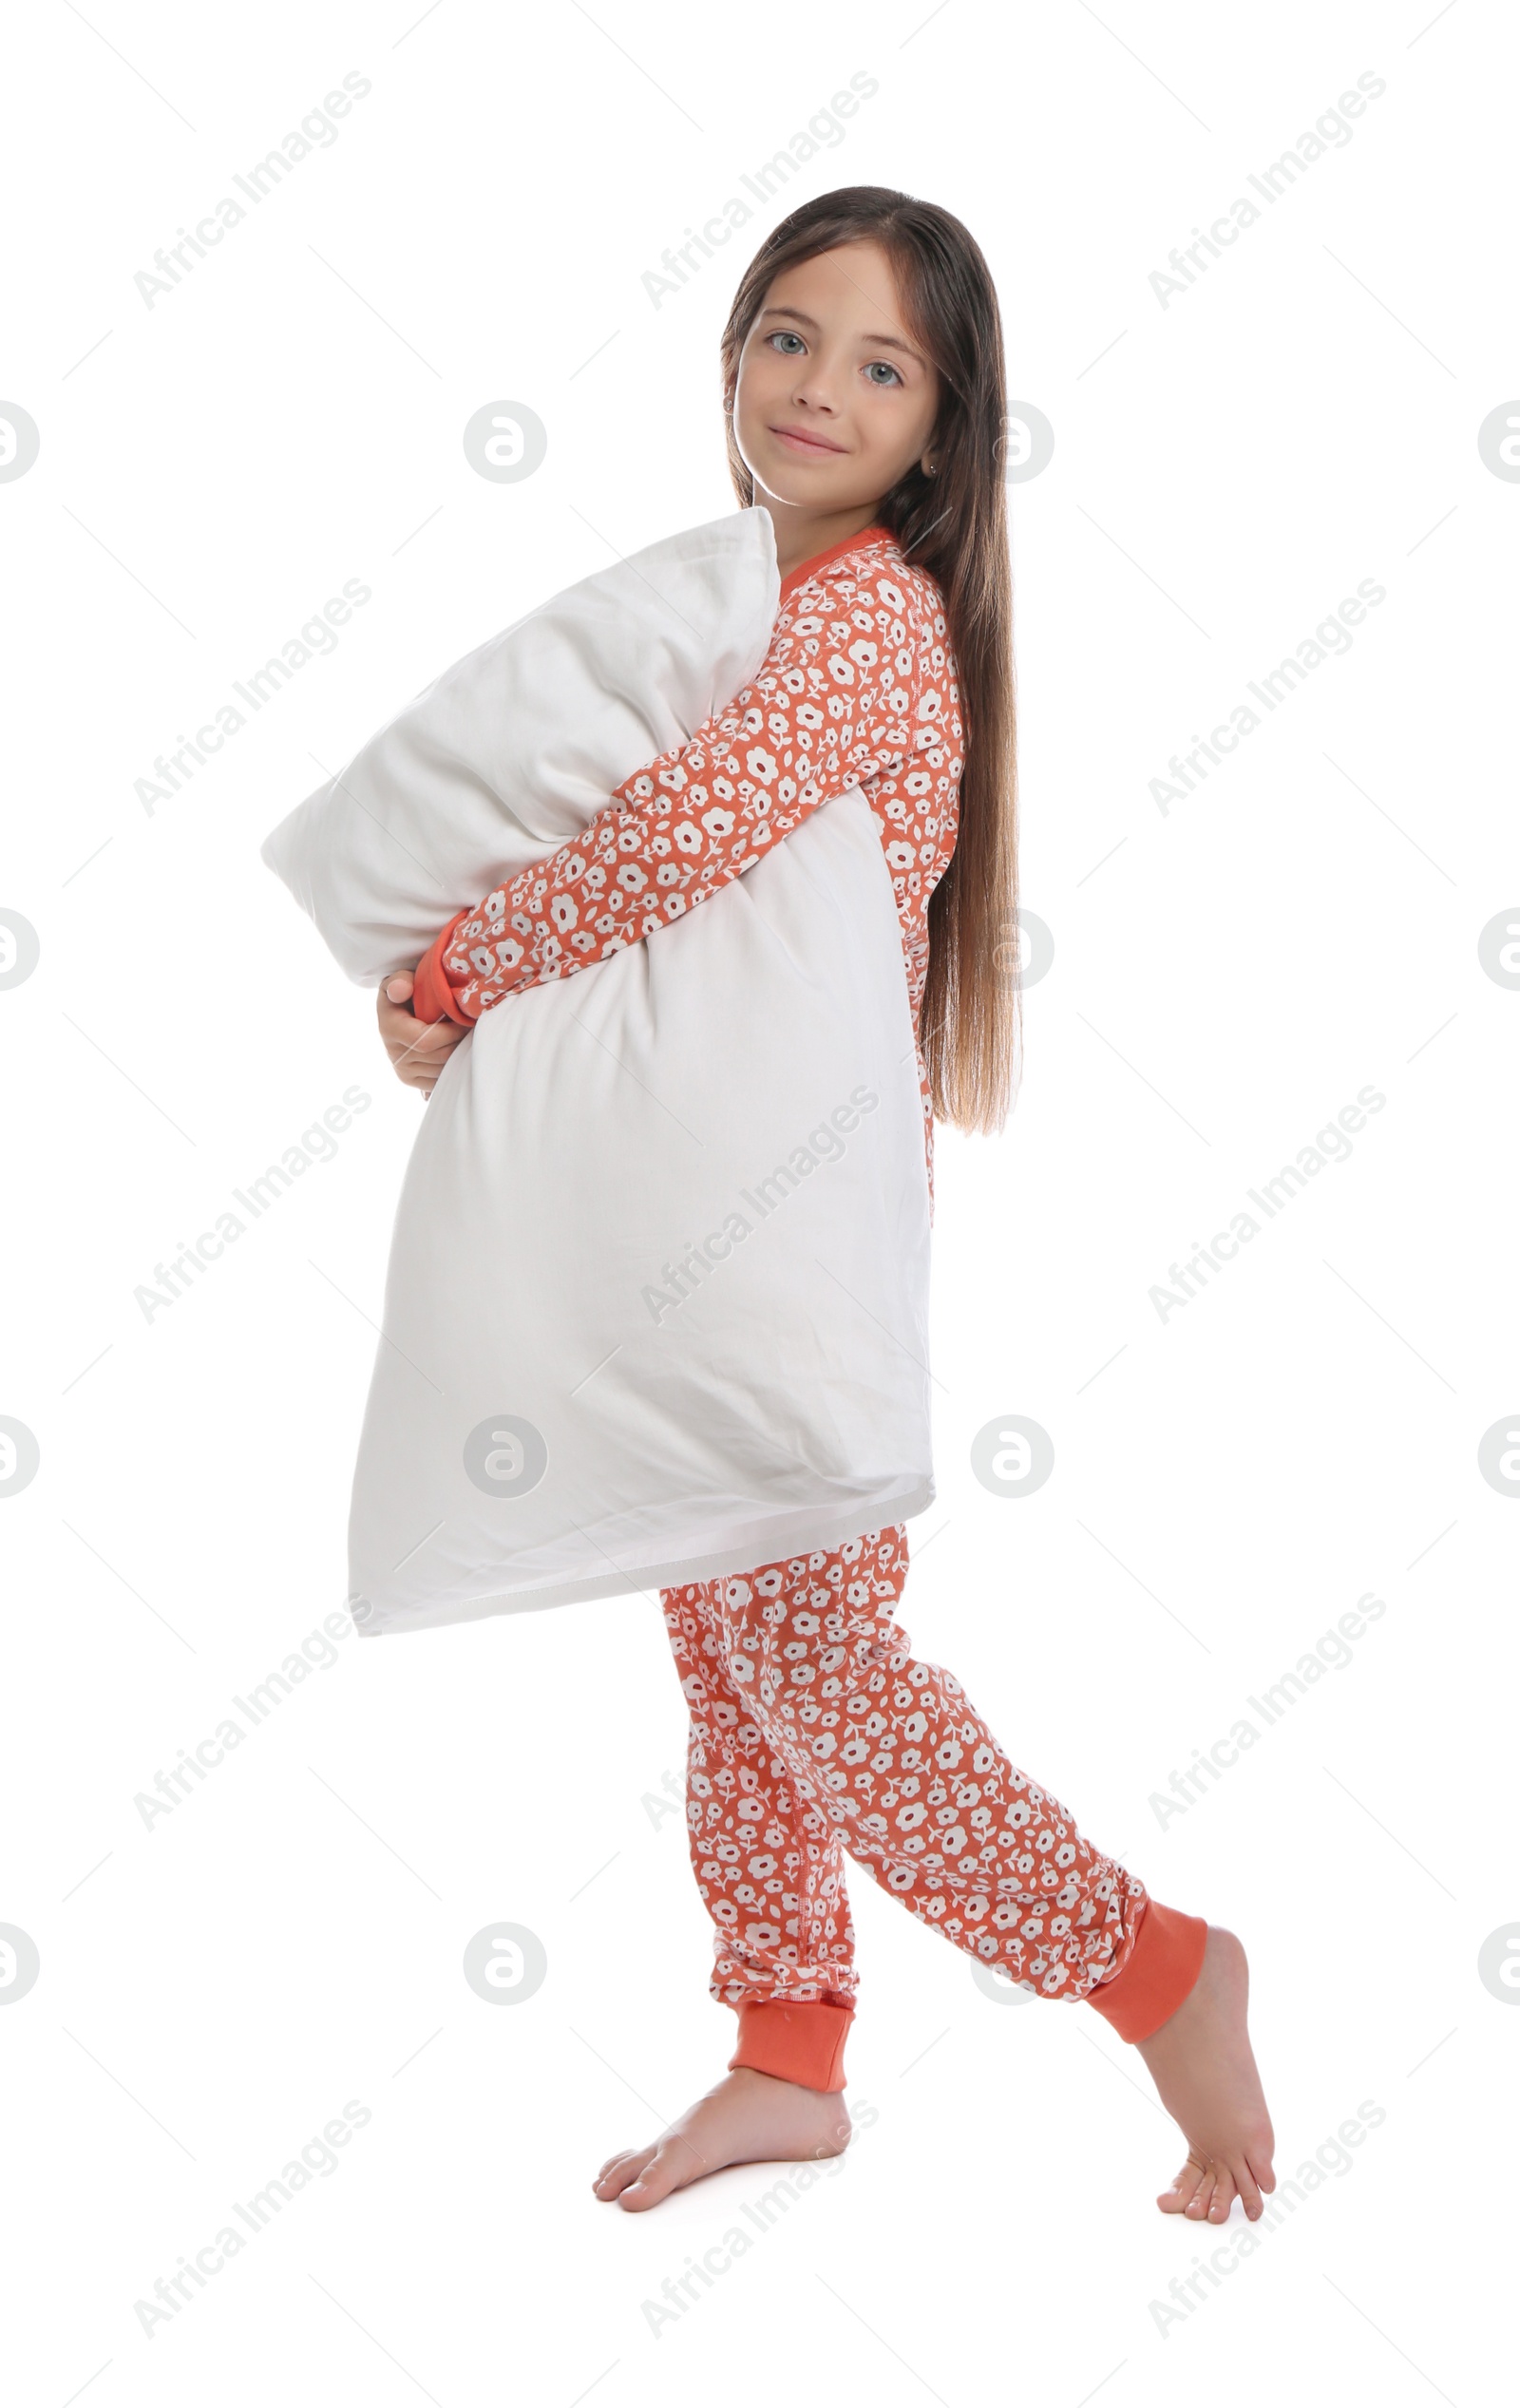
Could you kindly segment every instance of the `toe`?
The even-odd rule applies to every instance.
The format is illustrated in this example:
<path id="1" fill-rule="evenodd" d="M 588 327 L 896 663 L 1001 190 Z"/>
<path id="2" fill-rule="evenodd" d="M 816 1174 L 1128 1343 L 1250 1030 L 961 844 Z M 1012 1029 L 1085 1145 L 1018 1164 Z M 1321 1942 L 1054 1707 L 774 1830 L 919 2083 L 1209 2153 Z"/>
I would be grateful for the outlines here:
<path id="1" fill-rule="evenodd" d="M 1206 2220 L 1214 2190 L 1215 2176 L 1211 2167 L 1206 2167 L 1202 2172 L 1198 2185 L 1184 2209 L 1184 2215 L 1191 2221 Z"/>
<path id="2" fill-rule="evenodd" d="M 1157 2204 L 1165 2213 L 1179 2213 L 1185 2211 L 1203 2175 L 1203 2169 L 1190 2158 L 1183 2166 L 1170 2188 L 1158 2196 Z"/>
<path id="3" fill-rule="evenodd" d="M 1236 2190 L 1242 2200 L 1247 2219 L 1251 2221 L 1259 2220 L 1263 2212 L 1262 2196 L 1248 2162 L 1243 2159 L 1231 2168 Z"/>
<path id="4" fill-rule="evenodd" d="M 1212 2223 L 1222 2224 L 1228 2219 L 1230 2209 L 1236 2194 L 1236 2188 L 1231 2171 L 1227 2166 L 1221 2166 L 1217 2171 L 1206 2218 Z"/>
<path id="5" fill-rule="evenodd" d="M 675 2153 L 662 2147 L 650 2152 L 642 2169 L 618 2194 L 618 2204 L 627 2211 L 638 2212 L 657 2205 L 677 2187 L 681 2179 L 680 2165 Z"/>
<path id="6" fill-rule="evenodd" d="M 605 2201 L 617 2198 L 630 2184 L 637 2179 L 656 2152 L 653 2147 L 619 2152 L 606 2162 L 593 2185 L 595 2194 Z"/>

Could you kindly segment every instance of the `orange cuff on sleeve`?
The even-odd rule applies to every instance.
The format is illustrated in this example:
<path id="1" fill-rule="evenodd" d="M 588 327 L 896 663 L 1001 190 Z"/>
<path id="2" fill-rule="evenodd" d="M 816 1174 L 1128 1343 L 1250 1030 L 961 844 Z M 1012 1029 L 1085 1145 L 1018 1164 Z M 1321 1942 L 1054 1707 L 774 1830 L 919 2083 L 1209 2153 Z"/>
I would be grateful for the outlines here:
<path id="1" fill-rule="evenodd" d="M 1120 1972 L 1089 1994 L 1088 2003 L 1104 2015 L 1124 2040 L 1131 2042 L 1150 2038 L 1178 2007 L 1193 1986 L 1201 1970 L 1208 1926 L 1205 1919 L 1185 1914 L 1148 1898 L 1130 1953 Z"/>
<path id="2" fill-rule="evenodd" d="M 846 2087 L 843 2067 L 844 2047 L 853 2017 L 853 2008 L 822 2001 L 798 2002 L 768 2000 L 748 2001 L 739 2008 L 739 2036 L 735 2052 L 729 2061 L 729 2070 L 746 2067 L 822 2092 L 840 2092 Z"/>
<path id="3" fill-rule="evenodd" d="M 473 1018 L 459 1007 L 443 968 L 442 957 L 462 921 L 468 916 L 472 907 L 466 906 L 453 917 L 418 963 L 414 976 L 412 1008 L 415 1018 L 431 1024 L 447 1018 L 464 1027 L 473 1027 Z"/>

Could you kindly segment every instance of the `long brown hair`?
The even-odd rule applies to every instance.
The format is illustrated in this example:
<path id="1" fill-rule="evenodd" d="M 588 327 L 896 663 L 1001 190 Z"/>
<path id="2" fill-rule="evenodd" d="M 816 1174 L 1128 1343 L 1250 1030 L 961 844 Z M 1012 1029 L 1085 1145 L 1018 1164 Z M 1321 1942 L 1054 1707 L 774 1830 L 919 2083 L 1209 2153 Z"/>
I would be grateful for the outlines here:
<path id="1" fill-rule="evenodd" d="M 1006 392 L 1002 332 L 995 288 L 981 251 L 964 225 L 946 210 L 888 187 L 857 186 L 827 192 L 797 209 L 775 228 L 744 272 L 722 336 L 721 358 L 731 478 L 743 507 L 753 504 L 753 482 L 735 443 L 733 410 L 741 351 L 773 278 L 785 269 L 839 246 L 875 240 L 892 259 L 907 326 L 940 374 L 941 401 L 930 444 L 938 473 L 930 480 L 916 461 L 878 506 L 875 517 L 891 531 L 907 561 L 933 575 L 940 587 L 957 671 L 964 738 L 957 846 L 928 905 L 929 961 L 919 1028 L 937 1117 L 968 1130 L 994 1131 L 1002 1127 L 1016 1085 L 1021 1005 L 1017 974 L 1016 718 L 1011 582 L 1005 500 Z"/>

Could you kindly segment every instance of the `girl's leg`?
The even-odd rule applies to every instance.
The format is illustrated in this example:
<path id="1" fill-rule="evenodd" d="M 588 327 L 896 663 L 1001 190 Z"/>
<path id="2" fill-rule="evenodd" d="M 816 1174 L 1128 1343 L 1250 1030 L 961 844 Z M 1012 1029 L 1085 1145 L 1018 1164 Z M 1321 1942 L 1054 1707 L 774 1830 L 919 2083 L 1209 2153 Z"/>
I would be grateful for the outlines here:
<path id="1" fill-rule="evenodd" d="M 951 1673 L 917 1659 L 894 1613 L 908 1569 L 905 1532 L 898 1526 L 819 1554 L 710 1585 L 719 1651 L 801 1803 L 821 1811 L 883 1886 L 980 1962 L 998 1966 L 1036 1996 L 1091 2002 L 1144 2057 L 1164 2102 L 1189 2140 L 1188 2159 L 1158 2206 L 1220 2223 L 1238 2190 L 1253 2220 L 1273 2182 L 1273 2133 L 1247 2035 L 1245 1956 L 1234 1935 L 1150 1900 L 1141 1882 L 1085 1840 L 1065 1806 L 1012 1765 Z M 807 2082 L 808 2022 L 823 2010 L 799 2002 L 780 2048 L 760 2006 L 740 2004 L 741 2044 L 732 2062 Z"/>
<path id="2" fill-rule="evenodd" d="M 1202 1966 L 1207 1925 L 1150 1901 L 1143 1883 L 1086 1840 L 1064 1805 L 1012 1764 L 953 1675 L 916 1657 L 895 1613 L 908 1567 L 905 1535 L 900 1525 L 821 1553 L 704 1585 L 702 1609 L 752 1736 L 750 1763 L 771 1761 L 811 1833 L 833 1833 L 893 1896 L 968 1954 L 1038 1996 L 1092 2002 L 1130 2040 L 1146 2038 L 1182 2004 Z M 740 2006 L 740 2061 L 798 2079 L 796 2043 L 808 2017 L 794 2015 L 781 2059 L 771 2057 L 760 2003 L 782 1986 L 770 1962 L 742 1962 L 749 1885 L 740 1850 L 698 1868 L 714 1920 L 739 1940 L 729 1986 L 713 1991 Z M 816 1983 L 820 1968 L 805 1958 L 806 1981 Z M 853 2005 L 853 1975 L 838 1991 Z M 756 1927 L 769 1949 L 771 1924 Z"/>
<path id="3" fill-rule="evenodd" d="M 690 1715 L 687 1786 L 688 1841 L 697 1887 L 715 1928 L 712 1997 L 739 2010 L 751 2040 L 760 2033 L 770 2044 L 759 2057 L 738 2053 L 732 2060 L 822 2090 L 843 2089 L 842 2048 L 854 2005 L 856 1978 L 841 1833 L 809 1792 L 805 1796 L 755 1717 L 752 1693 L 738 1681 L 720 1637 L 726 1582 L 717 1581 L 662 1592 L 668 1636 Z"/>
<path id="4" fill-rule="evenodd" d="M 712 1996 L 738 2008 L 755 2056 L 737 2049 L 726 2078 L 650 2144 L 607 2159 L 593 2186 L 598 2197 L 642 2210 L 699 2176 L 734 2163 L 836 2156 L 849 2139 L 850 2126 L 841 2099 L 843 2042 L 851 2019 L 856 1981 L 841 1839 L 831 1820 L 800 1795 L 786 1764 L 766 1739 L 718 1642 L 719 1582 L 662 1591 L 666 1628 L 689 1709 L 688 1837 L 696 1883 L 715 1926 Z"/>

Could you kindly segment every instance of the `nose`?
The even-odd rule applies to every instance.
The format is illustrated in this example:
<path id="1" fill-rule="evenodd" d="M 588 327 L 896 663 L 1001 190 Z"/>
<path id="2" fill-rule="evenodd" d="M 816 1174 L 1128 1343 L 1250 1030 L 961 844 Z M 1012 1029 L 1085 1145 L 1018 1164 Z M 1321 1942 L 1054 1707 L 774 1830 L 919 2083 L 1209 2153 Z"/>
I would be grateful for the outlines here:
<path id="1" fill-rule="evenodd" d="M 799 363 L 800 372 L 793 389 L 793 402 L 798 406 L 830 417 L 836 414 L 838 406 L 832 377 L 816 357 L 805 359 Z"/>

